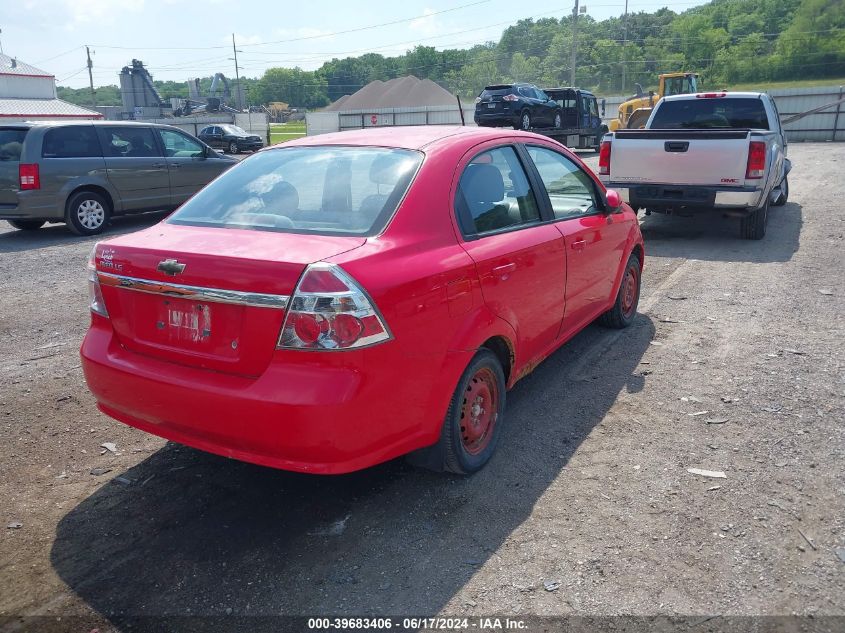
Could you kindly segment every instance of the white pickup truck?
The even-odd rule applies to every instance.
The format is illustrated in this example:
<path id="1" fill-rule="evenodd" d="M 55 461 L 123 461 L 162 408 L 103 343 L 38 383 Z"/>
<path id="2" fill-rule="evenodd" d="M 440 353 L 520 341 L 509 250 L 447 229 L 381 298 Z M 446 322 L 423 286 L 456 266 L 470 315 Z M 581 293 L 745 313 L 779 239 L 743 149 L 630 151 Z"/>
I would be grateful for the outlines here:
<path id="1" fill-rule="evenodd" d="M 634 208 L 654 212 L 688 215 L 698 212 L 713 211 L 741 217 L 741 235 L 748 239 L 762 239 L 765 234 L 769 205 L 784 205 L 788 197 L 788 174 L 792 165 L 786 157 L 787 144 L 774 101 L 764 93 L 736 92 L 715 92 L 665 97 L 659 101 L 644 128 L 639 130 L 621 130 L 605 135 L 600 147 L 599 168 L 600 178 L 608 188 L 617 190 L 622 198 Z"/>

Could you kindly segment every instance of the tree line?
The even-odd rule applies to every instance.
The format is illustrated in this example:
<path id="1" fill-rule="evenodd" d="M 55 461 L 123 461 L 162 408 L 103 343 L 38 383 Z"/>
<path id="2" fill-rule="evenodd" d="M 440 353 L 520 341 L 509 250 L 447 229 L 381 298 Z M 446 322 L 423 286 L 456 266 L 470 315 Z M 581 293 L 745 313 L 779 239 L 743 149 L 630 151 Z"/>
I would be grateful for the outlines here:
<path id="1" fill-rule="evenodd" d="M 684 71 L 700 72 L 705 86 L 719 87 L 742 83 L 845 76 L 845 0 L 717 0 L 679 13 L 666 8 L 598 21 L 587 15 L 578 15 L 576 84 L 606 95 L 631 93 L 636 82 L 646 90 L 656 87 L 659 72 Z M 329 61 L 313 72 L 295 68 L 269 68 L 260 79 L 244 79 L 251 104 L 283 101 L 298 107 L 317 109 L 376 80 L 386 80 L 410 74 L 434 81 L 463 98 L 474 98 L 486 84 L 522 81 L 548 86 L 569 85 L 572 42 L 572 14 L 560 18 L 524 19 L 505 29 L 498 42 L 489 42 L 464 49 L 438 49 L 420 44 L 403 55 L 388 57 L 375 53 Z M 187 96 L 187 85 L 176 82 L 156 82 L 163 97 Z M 60 88 L 60 96 L 85 105 L 86 90 L 70 91 Z"/>

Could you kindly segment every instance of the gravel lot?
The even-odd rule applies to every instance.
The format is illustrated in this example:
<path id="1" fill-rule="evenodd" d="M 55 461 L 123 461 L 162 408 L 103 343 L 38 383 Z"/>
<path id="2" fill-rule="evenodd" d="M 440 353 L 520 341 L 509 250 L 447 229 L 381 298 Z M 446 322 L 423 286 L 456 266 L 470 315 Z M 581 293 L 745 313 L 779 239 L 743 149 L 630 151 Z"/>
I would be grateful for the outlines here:
<path id="1" fill-rule="evenodd" d="M 100 415 L 83 381 L 77 351 L 88 321 L 84 264 L 94 239 L 75 238 L 60 225 L 27 234 L 0 222 L 0 426 L 0 628 L 11 630 L 128 630 L 132 616 L 221 615 L 202 630 L 255 630 L 233 616 L 290 614 L 637 615 L 845 615 L 845 550 L 845 490 L 844 388 L 845 236 L 845 144 L 794 144 L 790 203 L 771 211 L 768 236 L 758 243 L 738 239 L 738 220 L 643 217 L 647 256 L 639 319 L 621 333 L 591 326 L 520 382 L 508 396 L 506 424 L 497 455 L 483 472 L 469 478 L 441 476 L 408 468 L 401 460 L 352 475 L 327 478 L 286 473 L 240 463 L 173 445 Z M 137 230 L 161 217 L 117 219 L 107 235 Z M 725 471 L 725 480 L 689 474 L 688 468 Z M 162 630 L 154 621 L 141 620 L 131 630 Z M 114 442 L 116 454 L 100 447 Z"/>

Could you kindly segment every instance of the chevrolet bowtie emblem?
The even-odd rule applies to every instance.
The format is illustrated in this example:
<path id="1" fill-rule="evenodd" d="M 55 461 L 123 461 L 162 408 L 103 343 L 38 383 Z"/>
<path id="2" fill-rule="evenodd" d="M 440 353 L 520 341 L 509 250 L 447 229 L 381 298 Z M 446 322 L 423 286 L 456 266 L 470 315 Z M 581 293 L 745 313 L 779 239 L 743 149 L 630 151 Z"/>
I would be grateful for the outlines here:
<path id="1" fill-rule="evenodd" d="M 157 266 L 157 270 L 168 275 L 175 275 L 180 274 L 184 271 L 186 264 L 178 262 L 176 259 L 166 259 L 159 262 Z"/>

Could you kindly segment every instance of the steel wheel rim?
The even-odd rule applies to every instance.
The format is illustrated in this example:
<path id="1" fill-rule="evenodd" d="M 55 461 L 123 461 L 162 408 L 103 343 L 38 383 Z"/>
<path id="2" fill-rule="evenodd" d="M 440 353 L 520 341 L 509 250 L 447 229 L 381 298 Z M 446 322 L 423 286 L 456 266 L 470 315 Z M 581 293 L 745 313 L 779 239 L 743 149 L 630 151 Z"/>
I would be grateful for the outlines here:
<path id="1" fill-rule="evenodd" d="M 470 455 L 477 455 L 484 451 L 491 441 L 498 415 L 499 391 L 498 382 L 494 373 L 490 368 L 485 367 L 480 369 L 470 378 L 462 399 L 460 425 L 462 446 Z"/>
<path id="2" fill-rule="evenodd" d="M 522 127 L 524 130 L 528 130 L 530 126 L 530 117 L 527 113 L 522 116 Z"/>
<path id="3" fill-rule="evenodd" d="M 636 307 L 638 290 L 637 285 L 639 271 L 636 266 L 630 266 L 626 272 L 623 284 L 621 298 L 622 298 L 621 305 L 623 314 L 627 319 L 632 315 Z"/>
<path id="4" fill-rule="evenodd" d="M 90 230 L 98 228 L 103 224 L 105 217 L 105 210 L 103 206 L 95 200 L 88 199 L 80 203 L 77 209 L 77 218 L 81 226 Z"/>
<path id="5" fill-rule="evenodd" d="M 229 144 L 229 146 L 230 153 L 236 153 L 237 151 L 237 144 L 233 142 Z"/>

